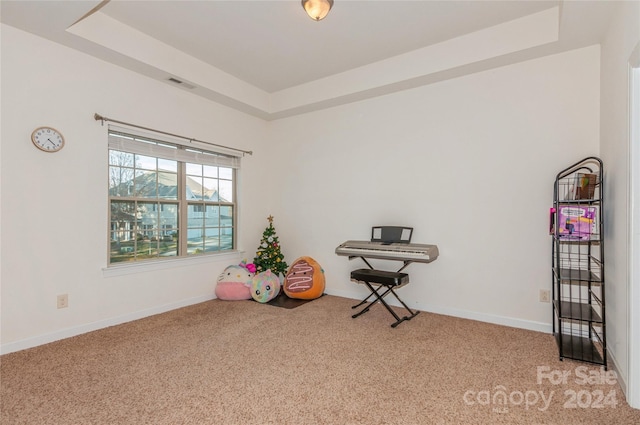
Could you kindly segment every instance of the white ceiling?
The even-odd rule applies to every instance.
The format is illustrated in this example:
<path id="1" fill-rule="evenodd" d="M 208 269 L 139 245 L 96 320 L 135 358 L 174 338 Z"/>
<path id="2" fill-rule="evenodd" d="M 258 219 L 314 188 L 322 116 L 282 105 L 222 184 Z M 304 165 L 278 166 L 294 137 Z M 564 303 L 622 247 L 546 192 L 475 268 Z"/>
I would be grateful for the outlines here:
<path id="1" fill-rule="evenodd" d="M 359 1 L 337 0 L 327 19 L 319 23 L 308 19 L 299 1 L 284 1 L 137 2 L 112 2 L 101 9 L 106 14 L 268 92 L 274 92 L 404 53 L 476 30 L 547 8 L 558 2 L 500 2 Z"/>
<path id="2" fill-rule="evenodd" d="M 521 0 L 517 1 L 336 0 L 333 9 L 323 21 L 316 22 L 307 17 L 299 0 L 217 1 L 19 1 L 1 0 L 0 16 L 2 22 L 163 81 L 173 77 L 185 82 L 188 90 L 196 94 L 266 119 L 273 119 L 370 97 L 480 70 L 598 43 L 602 37 L 616 2 L 600 1 Z M 461 40 L 468 45 L 471 36 L 489 28 L 507 28 L 507 22 L 525 18 L 556 7 L 558 18 L 557 38 L 510 48 L 502 54 L 492 53 L 452 66 L 407 74 L 407 63 L 436 63 L 428 57 L 438 46 L 456 46 L 451 40 Z M 361 83 L 376 71 L 388 75 L 378 83 L 371 82 L 358 89 L 340 88 L 350 78 Z M 173 60 L 165 63 L 143 56 L 151 48 L 157 51 L 163 50 Z M 174 64 L 178 61 L 184 64 L 183 69 Z"/>

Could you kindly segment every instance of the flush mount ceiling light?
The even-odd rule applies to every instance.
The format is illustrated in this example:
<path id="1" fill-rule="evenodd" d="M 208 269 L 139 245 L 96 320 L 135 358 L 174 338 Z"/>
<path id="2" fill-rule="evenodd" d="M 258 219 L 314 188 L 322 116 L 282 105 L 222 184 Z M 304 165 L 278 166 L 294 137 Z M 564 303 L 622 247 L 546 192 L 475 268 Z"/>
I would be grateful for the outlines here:
<path id="1" fill-rule="evenodd" d="M 303 7 L 311 19 L 317 21 L 321 20 L 326 17 L 330 10 L 333 5 L 334 1 L 332 0 L 302 0 L 301 2 Z"/>

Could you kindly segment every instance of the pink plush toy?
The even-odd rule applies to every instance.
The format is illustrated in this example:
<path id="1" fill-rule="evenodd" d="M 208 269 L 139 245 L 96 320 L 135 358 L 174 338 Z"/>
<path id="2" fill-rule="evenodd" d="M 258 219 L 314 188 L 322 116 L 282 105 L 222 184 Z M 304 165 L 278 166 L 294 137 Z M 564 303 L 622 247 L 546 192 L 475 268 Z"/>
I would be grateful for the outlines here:
<path id="1" fill-rule="evenodd" d="M 252 299 L 251 291 L 252 281 L 254 274 L 241 264 L 229 266 L 218 276 L 215 292 L 217 298 L 223 300 L 247 300 Z"/>

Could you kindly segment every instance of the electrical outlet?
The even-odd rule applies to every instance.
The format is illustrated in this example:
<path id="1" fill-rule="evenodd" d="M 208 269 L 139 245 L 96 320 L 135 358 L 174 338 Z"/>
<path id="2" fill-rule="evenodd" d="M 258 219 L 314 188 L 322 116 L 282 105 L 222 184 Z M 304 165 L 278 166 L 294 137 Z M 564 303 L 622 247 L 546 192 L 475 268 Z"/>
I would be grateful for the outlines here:
<path id="1" fill-rule="evenodd" d="M 58 309 L 67 308 L 68 306 L 68 294 L 57 295 L 57 307 Z"/>
<path id="2" fill-rule="evenodd" d="M 539 300 L 540 302 L 549 303 L 550 301 L 550 291 L 541 289 L 539 295 Z"/>

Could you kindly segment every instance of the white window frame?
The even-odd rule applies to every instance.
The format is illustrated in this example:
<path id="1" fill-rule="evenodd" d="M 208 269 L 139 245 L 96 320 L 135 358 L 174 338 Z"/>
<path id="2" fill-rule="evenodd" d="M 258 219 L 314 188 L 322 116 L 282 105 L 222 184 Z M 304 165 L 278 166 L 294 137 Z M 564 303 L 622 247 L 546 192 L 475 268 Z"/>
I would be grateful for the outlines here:
<path id="1" fill-rule="evenodd" d="M 206 261 L 221 259 L 229 255 L 237 255 L 237 215 L 238 207 L 237 198 L 238 172 L 241 156 L 236 153 L 201 145 L 196 142 L 187 143 L 164 135 L 143 132 L 129 128 L 109 125 L 108 138 L 109 153 L 108 162 L 113 150 L 171 160 L 178 162 L 177 173 L 177 181 L 178 193 L 175 199 L 167 199 L 157 195 L 151 198 L 108 195 L 108 229 L 107 266 L 104 273 L 117 269 L 125 270 L 142 269 L 148 270 L 173 265 L 177 262 L 192 261 L 196 258 Z M 155 203 L 162 206 L 166 203 L 178 204 L 178 217 L 176 227 L 178 231 L 177 239 L 176 254 L 167 257 L 155 256 L 151 258 L 136 259 L 127 261 L 112 262 L 112 227 L 111 212 L 112 202 L 133 200 Z M 187 246 L 187 234 L 196 228 L 187 225 L 188 206 L 215 206 L 220 215 L 222 209 L 231 209 L 230 225 L 221 225 L 222 217 L 218 218 L 218 224 L 214 226 L 203 222 L 203 232 L 217 228 L 220 233 L 231 230 L 232 236 L 231 240 L 226 242 L 226 247 L 213 251 L 207 250 L 204 242 L 202 252 L 191 252 Z M 219 179 L 227 182 L 227 187 L 231 186 L 230 195 L 231 200 L 221 199 L 215 200 L 202 198 L 196 199 L 187 199 L 186 181 L 187 177 L 187 163 L 206 165 L 205 169 L 224 170 L 228 176 Z M 166 224 L 157 223 L 158 234 L 164 234 Z M 203 235 L 203 241 L 208 240 Z"/>
<path id="2" fill-rule="evenodd" d="M 640 44 L 637 44 L 629 60 L 629 190 L 629 256 L 628 260 L 629 270 L 628 297 L 629 301 L 628 348 L 628 366 L 627 399 L 630 405 L 636 409 L 640 408 L 640 346 L 640 120 L 639 116 L 640 110 Z"/>

